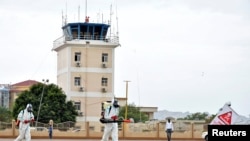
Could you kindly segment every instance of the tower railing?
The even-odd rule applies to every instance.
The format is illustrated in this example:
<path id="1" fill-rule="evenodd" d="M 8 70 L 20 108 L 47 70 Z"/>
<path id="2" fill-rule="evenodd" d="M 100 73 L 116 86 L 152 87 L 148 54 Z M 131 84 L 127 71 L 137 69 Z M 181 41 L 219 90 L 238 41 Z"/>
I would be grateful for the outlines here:
<path id="1" fill-rule="evenodd" d="M 105 36 L 107 37 L 99 36 L 93 36 L 89 35 L 79 36 L 71 36 L 71 37 L 63 35 L 63 36 L 60 37 L 53 42 L 53 46 L 54 48 L 58 47 L 62 45 L 68 41 L 71 42 L 69 41 L 81 40 L 85 40 L 92 41 L 90 40 L 99 41 L 106 43 L 119 44 L 119 37 L 117 36 Z"/>

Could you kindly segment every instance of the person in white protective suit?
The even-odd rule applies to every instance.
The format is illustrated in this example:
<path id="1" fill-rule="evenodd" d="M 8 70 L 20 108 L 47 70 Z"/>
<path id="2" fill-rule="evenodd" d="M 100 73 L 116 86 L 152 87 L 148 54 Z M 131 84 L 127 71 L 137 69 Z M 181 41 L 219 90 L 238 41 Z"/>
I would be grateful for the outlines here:
<path id="1" fill-rule="evenodd" d="M 117 100 L 116 99 L 112 99 L 114 100 L 110 103 L 111 102 L 104 102 L 103 105 L 103 111 L 102 115 L 104 119 L 103 120 L 111 121 L 115 121 L 118 120 L 119 111 L 119 107 L 120 107 Z M 104 132 L 101 141 L 108 141 L 111 135 L 112 141 L 118 141 L 118 122 L 107 122 L 105 123 L 104 124 Z"/>
<path id="2" fill-rule="evenodd" d="M 32 112 L 32 106 L 31 104 L 27 104 L 26 109 L 22 110 L 18 115 L 18 120 L 20 120 L 19 129 L 19 136 L 13 141 L 22 141 L 22 139 L 26 139 L 24 140 L 29 141 L 31 140 L 30 127 L 30 123 L 34 121 L 34 116 Z"/>

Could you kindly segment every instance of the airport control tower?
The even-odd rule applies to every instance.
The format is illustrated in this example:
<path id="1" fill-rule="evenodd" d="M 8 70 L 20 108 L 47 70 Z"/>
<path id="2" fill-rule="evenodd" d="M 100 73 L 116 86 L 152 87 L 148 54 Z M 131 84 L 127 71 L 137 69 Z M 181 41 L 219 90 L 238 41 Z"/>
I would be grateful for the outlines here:
<path id="1" fill-rule="evenodd" d="M 110 33 L 110 28 L 111 24 L 99 23 L 93 23 L 89 22 L 89 17 L 85 16 L 85 22 L 66 23 L 62 26 L 63 34 L 62 36 L 54 41 L 52 50 L 57 52 L 57 85 L 62 88 L 66 95 L 68 100 L 72 100 L 77 108 L 79 115 L 78 113 L 77 121 L 99 121 L 101 110 L 101 103 L 104 101 L 111 100 L 114 96 L 114 65 L 115 53 L 114 49 L 119 46 L 119 39 L 118 35 Z"/>

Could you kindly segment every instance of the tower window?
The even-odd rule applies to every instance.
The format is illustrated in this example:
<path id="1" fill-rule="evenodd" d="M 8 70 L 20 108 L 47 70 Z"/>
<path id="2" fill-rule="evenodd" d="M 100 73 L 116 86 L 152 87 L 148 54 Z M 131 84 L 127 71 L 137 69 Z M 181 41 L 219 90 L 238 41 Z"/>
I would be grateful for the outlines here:
<path id="1" fill-rule="evenodd" d="M 74 60 L 77 62 L 80 62 L 81 58 L 81 52 L 75 52 L 75 56 Z"/>
<path id="2" fill-rule="evenodd" d="M 107 86 L 108 84 L 108 78 L 102 78 L 101 86 L 102 85 L 103 86 Z"/>
<path id="3" fill-rule="evenodd" d="M 80 112 L 81 108 L 81 102 L 76 102 L 74 103 L 75 105 L 76 110 L 79 110 Z"/>
<path id="4" fill-rule="evenodd" d="M 74 81 L 75 86 L 80 86 L 81 84 L 81 78 L 80 77 L 76 77 L 75 76 Z"/>
<path id="5" fill-rule="evenodd" d="M 107 53 L 103 53 L 102 56 L 102 62 L 108 62 L 108 54 Z"/>

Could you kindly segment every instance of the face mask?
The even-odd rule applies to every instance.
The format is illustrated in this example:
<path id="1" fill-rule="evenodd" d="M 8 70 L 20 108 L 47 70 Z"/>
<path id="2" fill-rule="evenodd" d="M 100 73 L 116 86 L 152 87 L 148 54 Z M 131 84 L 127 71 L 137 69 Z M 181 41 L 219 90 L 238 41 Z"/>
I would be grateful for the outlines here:
<path id="1" fill-rule="evenodd" d="M 118 101 L 116 99 L 113 103 L 113 105 L 115 108 L 119 107 Z"/>
<path id="2" fill-rule="evenodd" d="M 31 106 L 30 105 L 27 109 L 28 112 L 32 112 L 33 111 Z"/>

